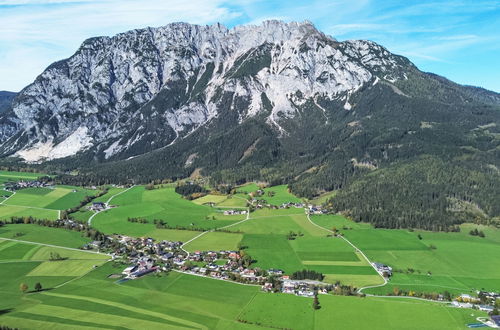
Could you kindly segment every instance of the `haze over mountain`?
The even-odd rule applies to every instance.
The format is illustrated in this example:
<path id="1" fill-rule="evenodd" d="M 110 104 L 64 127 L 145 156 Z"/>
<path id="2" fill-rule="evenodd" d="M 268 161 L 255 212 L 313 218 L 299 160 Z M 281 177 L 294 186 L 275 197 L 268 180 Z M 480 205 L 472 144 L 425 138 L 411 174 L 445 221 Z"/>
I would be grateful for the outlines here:
<path id="1" fill-rule="evenodd" d="M 500 94 L 478 88 L 458 85 L 442 77 L 420 71 L 406 58 L 393 54 L 377 43 L 361 40 L 340 42 L 317 30 L 310 22 L 294 23 L 268 21 L 258 26 L 240 26 L 230 29 L 218 24 L 207 26 L 174 23 L 163 27 L 134 30 L 111 37 L 99 37 L 86 40 L 72 57 L 52 64 L 33 83 L 22 90 L 0 118 L 0 150 L 3 156 L 14 156 L 28 162 L 43 162 L 49 168 L 63 170 L 80 169 L 80 176 L 65 179 L 89 182 L 122 181 L 146 182 L 156 179 L 187 177 L 194 173 L 208 175 L 217 183 L 239 183 L 249 180 L 261 180 L 273 183 L 288 182 L 296 194 L 311 197 L 325 191 L 341 189 L 335 204 L 339 211 L 349 211 L 354 218 L 396 226 L 426 222 L 422 227 L 432 227 L 432 223 L 444 223 L 444 227 L 460 222 L 464 217 L 480 217 L 486 221 L 500 215 L 500 206 L 495 201 L 500 185 Z"/>

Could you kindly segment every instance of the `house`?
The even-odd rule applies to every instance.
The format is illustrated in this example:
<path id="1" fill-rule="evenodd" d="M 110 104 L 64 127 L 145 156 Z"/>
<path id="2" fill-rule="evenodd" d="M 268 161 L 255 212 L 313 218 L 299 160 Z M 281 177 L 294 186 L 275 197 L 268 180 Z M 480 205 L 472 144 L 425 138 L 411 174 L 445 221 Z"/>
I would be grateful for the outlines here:
<path id="1" fill-rule="evenodd" d="M 94 241 L 90 243 L 91 246 L 95 248 L 99 248 L 101 246 L 102 242 L 100 241 Z"/>
<path id="2" fill-rule="evenodd" d="M 130 274 L 130 277 L 133 279 L 144 276 L 145 275 L 153 272 L 157 270 L 159 268 L 157 267 L 151 267 L 153 268 L 146 269 L 139 271 L 134 272 Z"/>
<path id="3" fill-rule="evenodd" d="M 102 202 L 93 202 L 91 206 L 90 205 L 90 210 L 96 211 L 100 211 L 105 209 L 106 208 L 106 204 Z"/>
<path id="4" fill-rule="evenodd" d="M 273 275 L 280 276 L 284 274 L 284 271 L 279 269 L 270 269 L 267 271 L 269 275 Z"/>
<path id="5" fill-rule="evenodd" d="M 138 268 L 138 266 L 136 265 L 132 266 L 130 266 L 126 268 L 122 271 L 122 274 L 128 276 L 132 273 L 136 271 Z"/>

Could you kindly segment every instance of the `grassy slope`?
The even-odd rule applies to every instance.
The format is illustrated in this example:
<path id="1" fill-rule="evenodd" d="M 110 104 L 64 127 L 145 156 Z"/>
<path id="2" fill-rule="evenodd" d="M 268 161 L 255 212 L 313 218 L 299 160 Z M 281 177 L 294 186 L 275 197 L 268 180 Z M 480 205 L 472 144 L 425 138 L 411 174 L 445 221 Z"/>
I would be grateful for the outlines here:
<path id="1" fill-rule="evenodd" d="M 93 225 L 98 229 L 107 233 L 120 233 L 133 236 L 148 236 L 165 239 L 169 238 L 168 232 L 161 229 L 157 229 L 153 223 L 153 219 L 161 219 L 167 222 L 171 226 L 178 226 L 188 227 L 194 224 L 193 227 L 204 228 L 214 228 L 224 226 L 236 222 L 239 218 L 225 216 L 210 207 L 199 205 L 184 199 L 174 191 L 173 187 L 151 190 L 145 190 L 143 186 L 138 186 L 118 196 L 112 200 L 112 204 L 118 207 L 102 212 L 93 218 Z M 145 218 L 151 221 L 147 224 L 135 223 L 126 221 L 128 217 L 136 217 Z M 211 220 L 213 215 L 216 220 Z"/>
<path id="2" fill-rule="evenodd" d="M 68 247 L 73 248 L 78 248 L 87 243 L 91 240 L 82 236 L 81 233 L 57 228 L 44 227 L 32 224 L 11 224 L 0 227 L 0 237 L 17 239 L 21 240 Z M 23 234 L 21 236 L 15 235 L 19 233 Z"/>
<path id="3" fill-rule="evenodd" d="M 111 280 L 107 279 L 107 275 L 122 270 L 107 264 L 82 278 L 51 291 L 21 296 L 16 299 L 0 302 L 4 309 L 10 312 L 0 315 L 0 323 L 15 327 L 46 329 L 74 329 L 84 325 L 94 328 L 109 328 L 124 327 L 134 329 L 154 328 L 178 329 L 183 327 L 217 329 L 258 329 L 264 327 L 303 329 L 388 329 L 463 329 L 465 324 L 474 321 L 474 317 L 485 314 L 468 310 L 453 309 L 432 303 L 404 300 L 328 296 L 320 295 L 321 310 L 314 311 L 311 307 L 312 299 L 280 294 L 267 294 L 259 292 L 259 288 L 181 274 L 174 272 L 162 277 L 151 276 L 117 285 Z M 5 285 L 13 286 L 19 279 Z M 23 269 L 16 273 L 26 272 L 30 269 Z"/>

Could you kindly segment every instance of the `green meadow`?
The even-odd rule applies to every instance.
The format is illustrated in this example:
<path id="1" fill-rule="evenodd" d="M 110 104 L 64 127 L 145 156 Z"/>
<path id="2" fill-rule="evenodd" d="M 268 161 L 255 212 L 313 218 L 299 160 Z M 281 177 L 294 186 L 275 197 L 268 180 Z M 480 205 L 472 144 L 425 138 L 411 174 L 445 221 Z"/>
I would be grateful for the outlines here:
<path id="1" fill-rule="evenodd" d="M 46 227 L 33 224 L 11 224 L 0 227 L 0 239 L 3 238 L 15 239 L 32 242 L 46 244 L 50 244 L 72 248 L 79 248 L 90 241 L 90 239 L 83 237 L 81 233 L 74 231 L 70 231 L 59 228 Z"/>
<path id="2" fill-rule="evenodd" d="M 366 261 L 348 244 L 340 238 L 327 237 L 328 232 L 309 222 L 302 209 L 302 214 L 284 214 L 273 216 L 264 215 L 258 218 L 257 212 L 252 213 L 251 219 L 230 228 L 244 232 L 241 246 L 246 247 L 245 251 L 256 261 L 253 266 L 265 269 L 274 268 L 282 269 L 288 274 L 304 269 L 314 270 L 325 274 L 326 280 L 333 283 L 340 280 L 344 283 L 358 287 L 365 284 L 374 285 L 383 283 L 381 278 Z M 290 241 L 287 237 L 291 230 L 298 235 Z"/>
<path id="3" fill-rule="evenodd" d="M 6 171 L 0 171 L 0 184 L 2 184 L 6 182 L 13 181 L 18 182 L 16 181 L 26 180 L 24 181 L 34 180 L 42 176 L 45 176 L 45 174 L 39 173 L 24 172 Z"/>
<path id="4" fill-rule="evenodd" d="M 118 272 L 124 267 L 115 268 L 108 263 L 73 281 L 67 282 L 58 288 L 38 293 L 21 294 L 17 292 L 18 282 L 26 279 L 22 274 L 31 272 L 31 266 L 18 263 L 9 281 L 0 276 L 1 289 L 6 291 L 9 299 L 0 301 L 0 323 L 12 327 L 40 329 L 81 329 L 88 328 L 111 329 L 123 328 L 134 329 L 249 329 L 276 328 L 305 329 L 388 329 L 465 329 L 465 324 L 475 322 L 475 317 L 485 315 L 481 312 L 450 308 L 440 304 L 402 299 L 364 298 L 320 295 L 321 310 L 311 309 L 311 299 L 291 295 L 261 293 L 259 287 L 242 285 L 173 272 L 163 276 L 147 276 L 140 279 L 118 284 L 106 277 L 110 274 Z M 53 283 L 46 276 L 34 277 L 54 288 L 53 284 L 70 278 L 53 276 Z"/>
<path id="5" fill-rule="evenodd" d="M 147 236 L 160 239 L 169 239 L 168 232 L 163 229 L 157 229 L 153 222 L 154 219 L 161 219 L 171 227 L 181 226 L 187 228 L 198 228 L 211 229 L 230 225 L 246 217 L 242 215 L 232 216 L 224 216 L 222 210 L 204 205 L 199 205 L 191 201 L 184 199 L 174 191 L 174 187 L 168 187 L 151 190 L 147 190 L 142 186 L 137 186 L 113 198 L 111 204 L 117 207 L 100 213 L 93 218 L 92 225 L 99 230 L 106 233 L 118 233 L 133 236 Z M 127 222 L 128 217 L 143 218 L 148 219 L 148 223 Z"/>
<path id="6" fill-rule="evenodd" d="M 72 207 L 76 205 L 87 196 L 94 195 L 96 191 L 81 188 L 66 186 L 58 186 L 54 188 L 28 188 L 19 190 L 7 200 L 4 203 L 4 205 L 20 206 L 34 207 L 57 210 L 64 210 Z"/>
<path id="7" fill-rule="evenodd" d="M 366 290 L 367 293 L 387 294 L 395 288 L 425 292 L 439 292 L 448 291 L 454 293 L 461 293 L 484 289 L 494 291 L 500 290 L 500 259 L 496 256 L 500 255 L 500 231 L 489 227 L 466 224 L 461 226 L 461 232 L 455 233 L 378 229 L 374 229 L 369 224 L 355 223 L 340 216 L 321 215 L 312 217 L 313 221 L 328 228 L 336 227 L 348 239 L 366 254 L 370 260 L 387 264 L 395 270 L 394 274 L 387 286 Z M 475 227 L 485 231 L 486 237 L 482 238 L 469 235 L 469 231 Z M 351 228 L 343 231 L 344 227 Z"/>
<path id="8" fill-rule="evenodd" d="M 301 202 L 301 199 L 289 192 L 287 185 L 279 185 L 277 186 L 268 187 L 263 189 L 264 193 L 262 196 L 256 196 L 256 198 L 266 200 L 269 204 L 276 205 L 280 205 L 284 203 L 291 202 Z M 250 183 L 236 188 L 237 192 L 248 194 L 256 191 L 260 189 L 258 185 L 254 183 Z"/>
<path id="9" fill-rule="evenodd" d="M 18 190 L 14 193 L 9 193 L 10 197 L 3 200 L 0 206 L 0 219 L 8 219 L 11 217 L 20 217 L 31 216 L 40 219 L 56 220 L 59 216 L 59 211 L 71 208 L 79 204 L 86 196 L 96 195 L 96 191 L 78 187 L 68 186 L 57 186 L 54 188 L 27 188 Z"/>

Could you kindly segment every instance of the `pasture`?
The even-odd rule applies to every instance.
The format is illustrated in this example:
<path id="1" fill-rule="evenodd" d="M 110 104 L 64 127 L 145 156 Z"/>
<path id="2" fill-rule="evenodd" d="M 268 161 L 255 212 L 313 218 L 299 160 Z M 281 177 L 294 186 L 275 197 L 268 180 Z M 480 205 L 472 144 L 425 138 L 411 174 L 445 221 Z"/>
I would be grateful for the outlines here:
<path id="1" fill-rule="evenodd" d="M 74 248 L 78 248 L 91 241 L 89 240 L 91 239 L 83 237 L 81 233 L 74 231 L 65 230 L 60 228 L 56 228 L 40 226 L 33 224 L 10 224 L 0 227 L 0 238 L 7 238 L 33 242 Z"/>
<path id="2" fill-rule="evenodd" d="M 163 237 L 168 240 L 167 232 L 162 232 L 162 229 L 157 229 L 153 222 L 154 219 L 160 219 L 167 223 L 168 226 L 175 227 L 212 229 L 228 225 L 241 220 L 245 216 L 224 216 L 221 210 L 218 210 L 209 206 L 199 205 L 185 199 L 175 192 L 173 187 L 162 188 L 151 190 L 147 190 L 142 186 L 137 186 L 114 198 L 111 203 L 117 207 L 100 213 L 93 218 L 92 225 L 99 230 L 106 233 L 118 233 L 133 236 L 149 236 L 155 238 Z M 128 217 L 142 218 L 146 219 L 148 223 L 127 222 Z"/>
<path id="3" fill-rule="evenodd" d="M 208 251 L 231 250 L 238 250 L 238 244 L 242 240 L 243 236 L 242 234 L 229 233 L 221 232 L 208 232 L 195 240 L 185 245 L 183 248 L 190 252 L 199 251 Z"/>
<path id="4" fill-rule="evenodd" d="M 484 316 L 482 312 L 460 309 L 452 309 L 441 304 L 400 299 L 364 298 L 320 295 L 319 300 L 322 308 L 316 311 L 311 308 L 311 299 L 291 295 L 262 293 L 258 287 L 248 286 L 173 272 L 163 276 L 150 276 L 118 285 L 106 275 L 120 271 L 109 263 L 78 279 L 51 290 L 1 301 L 0 308 L 6 311 L 0 315 L 0 323 L 12 327 L 46 329 L 111 328 L 142 329 L 146 328 L 177 329 L 260 329 L 264 327 L 303 329 L 386 329 L 389 324 L 391 328 L 404 329 L 463 329 L 466 323 L 474 322 L 476 316 Z M 4 282 L 0 275 L 0 285 L 17 286 L 20 278 L 10 285 Z M 24 269 L 16 269 L 16 273 L 29 272 L 29 266 Z"/>
<path id="5" fill-rule="evenodd" d="M 325 274 L 326 280 L 333 283 L 338 280 L 343 280 L 342 283 L 357 286 L 368 284 L 373 285 L 383 283 L 382 280 L 364 258 L 360 257 L 353 248 L 342 239 L 333 237 L 327 237 L 328 232 L 310 223 L 304 214 L 268 216 L 256 217 L 254 212 L 250 220 L 234 226 L 230 229 L 244 232 L 241 245 L 246 247 L 245 252 L 251 256 L 256 262 L 253 267 L 259 267 L 264 269 L 275 268 L 281 269 L 288 274 L 304 269 L 314 270 Z M 293 239 L 287 239 L 290 231 L 298 235 Z"/>
<path id="6" fill-rule="evenodd" d="M 21 206 L 32 207 L 56 210 L 64 210 L 75 206 L 76 205 L 87 196 L 94 195 L 96 191 L 77 187 L 63 186 L 58 186 L 54 188 L 28 188 L 19 190 L 7 200 L 3 203 L 4 205 Z"/>
<path id="7" fill-rule="evenodd" d="M 264 327 L 299 329 L 372 329 L 376 330 L 395 329 L 465 329 L 465 324 L 474 322 L 477 316 L 483 315 L 483 312 L 471 312 L 470 310 L 454 309 L 441 304 L 403 299 L 366 298 L 320 295 L 319 300 L 322 309 L 316 310 L 311 309 L 311 299 L 307 299 L 288 295 L 266 294 L 257 294 L 239 317 L 251 324 L 258 324 Z"/>
<path id="8" fill-rule="evenodd" d="M 35 180 L 39 177 L 44 176 L 47 174 L 37 173 L 26 172 L 4 171 L 0 171 L 0 184 L 2 184 L 6 182 L 13 181 L 15 182 L 25 180 L 23 181 Z"/>
<path id="9" fill-rule="evenodd" d="M 336 227 L 354 244 L 364 252 L 372 261 L 384 263 L 394 268 L 394 274 L 387 286 L 366 290 L 367 293 L 387 294 L 395 288 L 425 292 L 440 292 L 447 291 L 458 294 L 483 289 L 493 291 L 500 291 L 500 261 L 496 256 L 500 255 L 500 231 L 492 228 L 469 224 L 462 225 L 460 233 L 453 233 L 399 230 L 375 229 L 367 224 L 355 223 L 339 216 L 312 216 L 313 221 L 328 228 Z M 469 231 L 474 228 L 479 228 L 487 234 L 485 238 L 477 237 L 469 235 Z M 343 227 L 352 228 L 344 230 Z"/>

